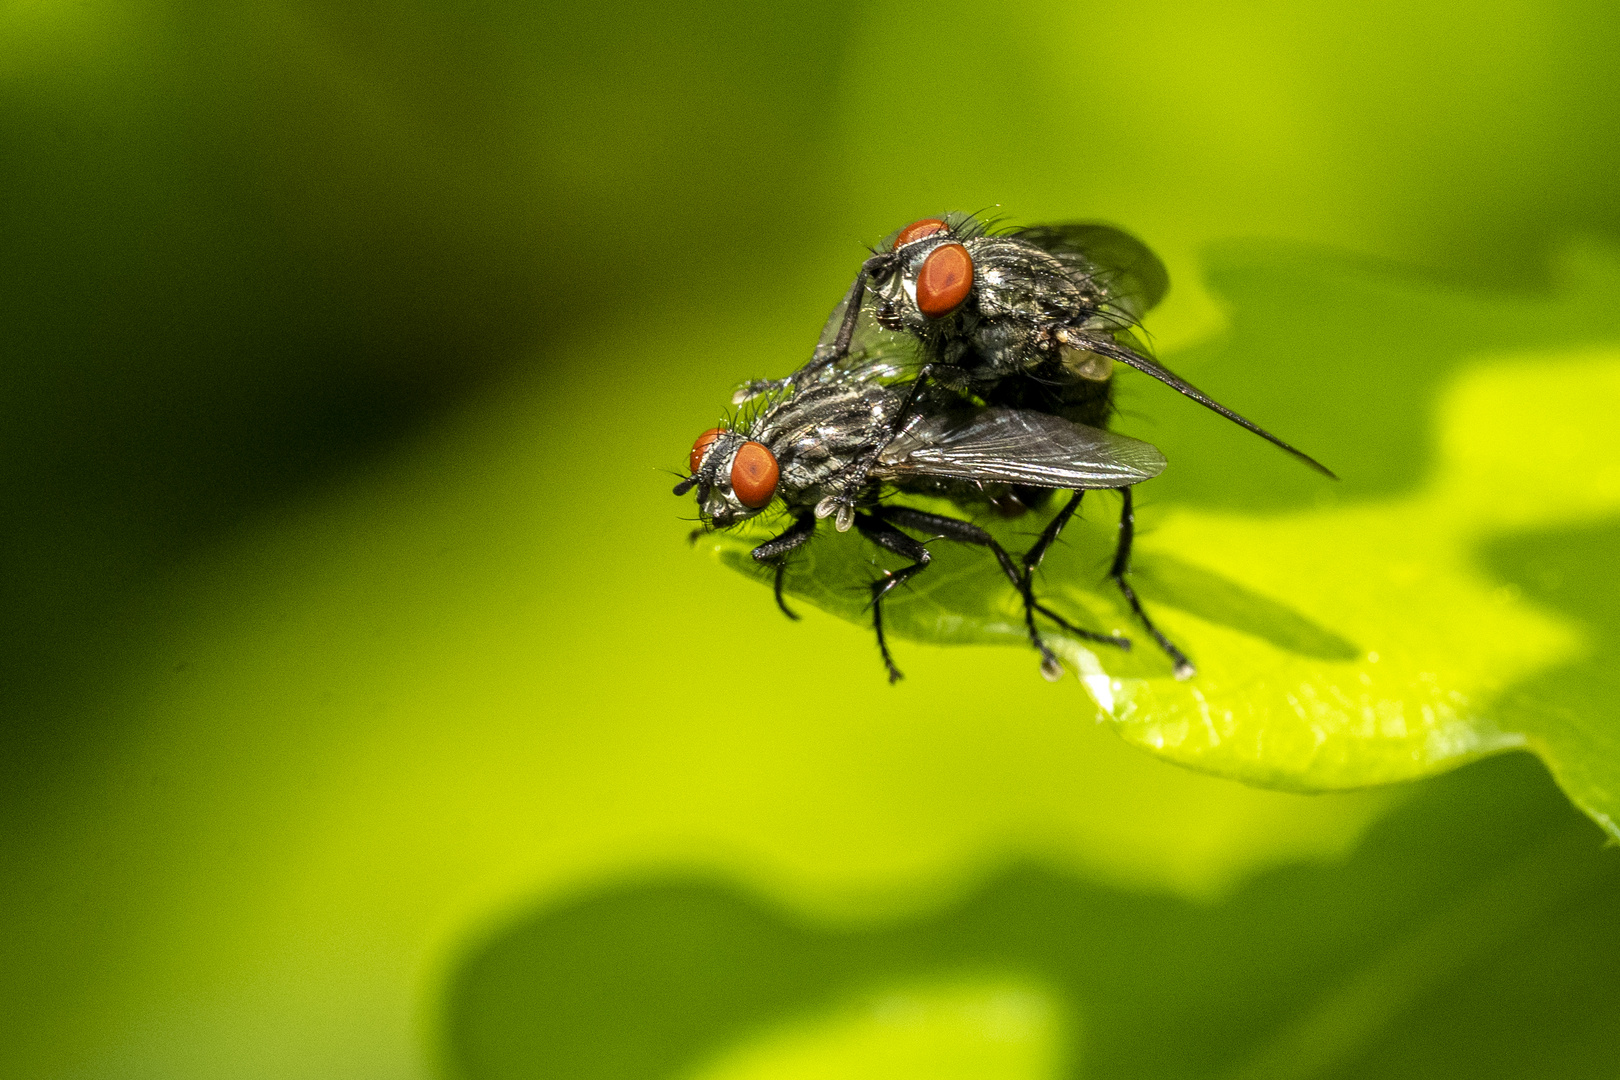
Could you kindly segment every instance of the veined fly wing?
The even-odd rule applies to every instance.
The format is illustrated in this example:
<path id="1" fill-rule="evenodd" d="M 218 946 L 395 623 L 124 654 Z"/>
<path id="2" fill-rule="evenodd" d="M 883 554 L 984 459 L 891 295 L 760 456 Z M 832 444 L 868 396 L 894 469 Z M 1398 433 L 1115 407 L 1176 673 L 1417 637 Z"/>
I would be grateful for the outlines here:
<path id="1" fill-rule="evenodd" d="M 935 477 L 1072 490 L 1125 487 L 1157 476 L 1167 465 L 1162 454 L 1151 444 L 1042 413 L 1010 408 L 988 408 L 921 415 L 881 452 L 873 475 L 883 479 L 911 476 Z"/>

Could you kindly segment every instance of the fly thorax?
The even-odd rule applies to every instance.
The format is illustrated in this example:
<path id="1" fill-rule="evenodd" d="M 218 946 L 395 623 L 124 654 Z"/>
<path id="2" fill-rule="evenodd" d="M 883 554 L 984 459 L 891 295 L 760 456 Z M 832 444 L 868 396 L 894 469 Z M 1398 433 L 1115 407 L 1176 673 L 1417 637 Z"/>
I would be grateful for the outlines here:
<path id="1" fill-rule="evenodd" d="M 785 465 L 782 492 L 784 499 L 791 505 L 804 505 L 813 503 L 821 497 L 823 488 L 847 466 L 847 461 L 840 455 L 822 452 L 811 454 L 796 455 Z"/>
<path id="2" fill-rule="evenodd" d="M 997 378 L 1022 373 L 1032 369 L 1046 359 L 1048 345 L 1041 331 L 1025 321 L 1001 319 L 983 319 L 972 332 L 971 373 L 975 379 Z"/>
<path id="3" fill-rule="evenodd" d="M 978 281 L 978 303 L 980 311 L 987 317 L 1020 319 L 1041 322 L 1054 318 L 1066 317 L 1083 304 L 1082 291 L 1074 279 L 1072 269 L 1045 251 L 1016 239 L 1001 237 L 984 237 L 972 243 Z"/>

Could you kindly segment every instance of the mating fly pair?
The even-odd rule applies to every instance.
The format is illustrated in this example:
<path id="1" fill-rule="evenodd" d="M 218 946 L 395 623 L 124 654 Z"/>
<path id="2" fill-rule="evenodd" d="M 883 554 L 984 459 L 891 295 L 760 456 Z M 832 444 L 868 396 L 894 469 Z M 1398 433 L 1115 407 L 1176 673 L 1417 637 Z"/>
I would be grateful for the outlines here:
<path id="1" fill-rule="evenodd" d="M 1037 629 L 1038 613 L 1079 638 L 1128 649 L 1129 640 L 1076 627 L 1035 599 L 1032 574 L 1076 508 L 1083 490 L 1111 487 L 1129 493 L 1129 486 L 1159 474 L 1166 461 L 1150 444 L 1044 413 L 977 404 L 956 392 L 911 381 L 886 383 L 893 366 L 876 361 L 849 369 L 838 369 L 773 396 L 749 423 L 705 431 L 691 448 L 689 477 L 675 488 L 677 495 L 696 488 L 703 517 L 715 529 L 749 520 L 778 499 L 792 521 L 780 534 L 752 549 L 753 559 L 775 567 L 775 596 L 784 613 L 796 618 L 782 596 L 789 555 L 812 538 L 828 500 L 835 500 L 862 537 L 912 562 L 872 582 L 871 612 L 880 650 L 891 681 L 901 678 L 885 639 L 882 604 L 889 591 L 923 570 L 932 559 L 926 546 L 902 529 L 987 548 L 1023 600 L 1026 631 L 1047 678 L 1060 678 L 1062 666 Z M 987 505 L 997 488 L 1010 486 L 1074 490 L 1076 496 L 1017 563 L 987 531 L 968 521 L 883 500 L 885 493 L 942 496 L 961 506 Z M 1127 538 L 1112 574 L 1141 614 L 1124 576 L 1130 546 Z"/>
<path id="2" fill-rule="evenodd" d="M 1162 471 L 1164 458 L 1150 445 L 1102 430 L 1111 416 L 1115 361 L 1139 369 L 1332 476 L 1321 464 L 1210 398 L 1153 360 L 1137 335 L 1140 317 L 1163 296 L 1169 281 L 1162 265 L 1139 241 L 1111 227 L 1093 224 L 1041 226 L 996 233 L 970 214 L 920 220 L 893 235 L 863 263 L 845 298 L 833 311 L 809 363 L 784 379 L 747 383 L 733 400 L 769 395 L 752 423 L 703 433 L 691 451 L 691 476 L 675 488 L 680 495 L 695 487 L 707 522 L 720 529 L 752 516 L 779 497 L 794 520 L 783 533 L 753 550 L 754 559 L 775 566 L 778 604 L 788 555 L 812 536 L 818 519 L 831 516 L 840 532 L 853 526 L 874 543 L 914 561 L 873 583 L 873 621 L 891 681 L 898 677 L 883 636 L 881 600 L 928 564 L 928 550 L 900 527 L 988 548 L 1023 599 L 1026 625 L 1047 677 L 1057 678 L 1062 668 L 1035 628 L 1037 612 L 1079 637 L 1129 648 L 1128 640 L 1075 628 L 1033 598 L 1032 573 L 1079 506 L 1084 490 L 1107 487 L 1121 492 L 1123 509 L 1111 577 L 1142 624 L 1171 659 L 1179 680 L 1195 673 L 1190 661 L 1151 623 L 1126 579 L 1134 528 L 1131 486 Z M 944 496 L 963 509 L 989 506 L 1008 517 L 1042 506 L 1057 489 L 1075 492 L 1018 565 L 983 529 L 966 521 L 880 501 L 886 491 Z M 909 348 L 915 370 L 902 382 L 893 359 Z"/>

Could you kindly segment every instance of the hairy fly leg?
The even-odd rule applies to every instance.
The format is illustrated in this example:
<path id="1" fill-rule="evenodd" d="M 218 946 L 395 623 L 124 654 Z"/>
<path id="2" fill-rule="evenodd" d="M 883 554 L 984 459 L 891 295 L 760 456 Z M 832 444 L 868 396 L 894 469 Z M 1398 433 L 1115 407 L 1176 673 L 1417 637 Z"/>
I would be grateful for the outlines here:
<path id="1" fill-rule="evenodd" d="M 1130 639 L 1102 634 L 1076 627 L 1034 599 L 1028 567 L 1022 575 L 1004 548 L 984 529 L 967 521 L 901 506 L 885 506 L 872 510 L 873 515 L 893 524 L 922 531 L 928 531 L 944 538 L 988 548 L 1023 600 L 1026 626 L 1031 643 L 1041 656 L 1041 671 L 1044 676 L 1054 681 L 1062 675 L 1061 662 L 1045 643 L 1035 626 L 1034 615 L 1038 611 L 1075 636 L 1128 649 Z M 1041 554 L 1051 541 L 1047 539 Z"/>
<path id="2" fill-rule="evenodd" d="M 1123 500 L 1116 553 L 1109 575 L 1114 580 L 1137 617 L 1173 662 L 1173 674 L 1176 679 L 1184 681 L 1196 674 L 1196 668 L 1181 651 L 1160 632 L 1147 615 L 1134 591 L 1126 580 L 1134 536 L 1134 516 L 1132 491 L 1130 487 L 1118 488 Z"/>
<path id="3" fill-rule="evenodd" d="M 1036 542 L 1024 555 L 1021 587 L 1031 581 L 1034 572 L 1040 565 L 1049 549 L 1080 507 L 1084 494 L 1084 490 L 1075 490 L 1072 498 L 1043 530 Z"/>
<path id="4" fill-rule="evenodd" d="M 1015 582 L 1024 598 L 1026 606 L 1026 622 L 1031 636 L 1035 635 L 1033 612 L 1038 610 L 1073 635 L 1094 642 L 1113 645 L 1128 650 L 1132 645 L 1128 638 L 1100 633 L 1075 626 L 1034 600 L 1033 588 L 1034 571 L 1042 564 L 1047 552 L 1080 507 L 1085 490 L 1075 490 L 1072 498 L 1043 530 L 1035 543 L 1023 556 L 1021 573 Z M 1054 680 L 1061 676 L 1061 669 L 1053 658 L 1050 668 L 1043 653 L 1043 674 Z"/>
<path id="5" fill-rule="evenodd" d="M 791 619 L 798 620 L 799 616 L 786 606 L 783 594 L 784 577 L 787 563 L 786 556 L 807 542 L 814 532 L 817 521 L 813 514 L 800 514 L 791 525 L 779 535 L 755 547 L 751 553 L 755 561 L 775 567 L 774 594 L 779 608 Z"/>
<path id="6" fill-rule="evenodd" d="M 856 515 L 854 525 L 863 536 L 885 549 L 912 560 L 912 564 L 895 571 L 884 571 L 884 575 L 872 584 L 872 600 L 873 624 L 883 661 L 887 669 L 891 685 L 903 677 L 893 661 L 886 643 L 881 614 L 883 597 L 892 589 L 920 572 L 928 565 L 931 555 L 925 546 L 886 521 L 863 513 Z"/>
<path id="7" fill-rule="evenodd" d="M 1018 574 L 1012 559 L 996 540 L 982 528 L 964 520 L 898 505 L 874 507 L 869 514 L 901 527 L 931 532 L 943 538 L 986 547 L 991 551 L 1004 572 L 1014 584 L 1018 584 Z"/>
<path id="8" fill-rule="evenodd" d="M 865 260 L 844 301 L 844 314 L 831 350 L 822 364 L 836 362 L 848 355 L 869 279 L 874 275 L 885 272 L 895 264 L 896 257 L 892 252 L 876 254 Z"/>

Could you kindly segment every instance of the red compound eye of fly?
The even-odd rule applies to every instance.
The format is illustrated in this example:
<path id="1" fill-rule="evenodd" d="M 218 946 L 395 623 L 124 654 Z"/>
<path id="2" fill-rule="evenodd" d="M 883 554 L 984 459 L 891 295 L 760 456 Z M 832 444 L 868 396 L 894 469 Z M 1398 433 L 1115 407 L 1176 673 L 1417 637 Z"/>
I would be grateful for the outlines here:
<path id="1" fill-rule="evenodd" d="M 922 314 L 931 319 L 941 318 L 951 313 L 966 300 L 973 286 L 973 261 L 966 248 L 959 244 L 945 244 L 928 254 L 918 274 L 915 299 Z"/>
<path id="2" fill-rule="evenodd" d="M 757 442 L 746 442 L 738 450 L 731 469 L 731 487 L 738 500 L 745 506 L 755 510 L 765 506 L 774 495 L 779 480 L 779 468 L 776 460 L 768 448 Z"/>
<path id="3" fill-rule="evenodd" d="M 705 454 L 714 441 L 724 433 L 724 429 L 714 428 L 704 432 L 698 437 L 693 446 L 689 458 L 689 471 L 695 475 L 699 470 Z"/>
<path id="4" fill-rule="evenodd" d="M 913 222 L 898 233 L 893 246 L 897 249 L 905 245 L 942 231 L 948 228 L 946 222 L 938 218 L 928 218 Z"/>

